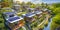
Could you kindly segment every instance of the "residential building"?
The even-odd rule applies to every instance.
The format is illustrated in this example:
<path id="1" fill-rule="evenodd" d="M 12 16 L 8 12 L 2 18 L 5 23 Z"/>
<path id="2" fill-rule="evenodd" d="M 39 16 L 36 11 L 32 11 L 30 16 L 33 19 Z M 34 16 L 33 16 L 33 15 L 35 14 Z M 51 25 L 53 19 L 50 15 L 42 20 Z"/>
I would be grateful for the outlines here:
<path id="1" fill-rule="evenodd" d="M 3 15 L 5 19 L 5 24 L 7 28 L 8 26 L 9 30 L 16 30 L 23 26 L 24 26 L 25 23 L 23 18 L 22 17 L 18 17 L 17 14 L 16 16 L 14 12 L 5 12 L 7 13 L 3 13 Z"/>

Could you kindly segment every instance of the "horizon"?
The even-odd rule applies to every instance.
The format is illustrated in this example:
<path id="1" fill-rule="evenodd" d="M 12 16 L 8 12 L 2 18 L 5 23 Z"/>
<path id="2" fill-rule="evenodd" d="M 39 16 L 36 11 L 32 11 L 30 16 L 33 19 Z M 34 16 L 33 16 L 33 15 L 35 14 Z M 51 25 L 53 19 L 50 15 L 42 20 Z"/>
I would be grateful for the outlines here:
<path id="1" fill-rule="evenodd" d="M 26 2 L 31 2 L 36 4 L 39 3 L 43 3 L 41 2 L 49 4 L 56 3 L 60 3 L 60 0 L 13 0 L 15 1 Z"/>

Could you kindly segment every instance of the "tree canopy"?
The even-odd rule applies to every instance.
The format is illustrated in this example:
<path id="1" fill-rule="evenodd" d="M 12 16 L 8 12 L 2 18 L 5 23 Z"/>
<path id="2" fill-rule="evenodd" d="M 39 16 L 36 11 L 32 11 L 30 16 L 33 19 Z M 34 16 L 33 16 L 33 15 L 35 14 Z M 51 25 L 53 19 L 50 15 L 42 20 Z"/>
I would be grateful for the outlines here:
<path id="1" fill-rule="evenodd" d="M 60 14 L 57 15 L 53 18 L 53 22 L 57 23 L 55 24 L 60 24 Z"/>

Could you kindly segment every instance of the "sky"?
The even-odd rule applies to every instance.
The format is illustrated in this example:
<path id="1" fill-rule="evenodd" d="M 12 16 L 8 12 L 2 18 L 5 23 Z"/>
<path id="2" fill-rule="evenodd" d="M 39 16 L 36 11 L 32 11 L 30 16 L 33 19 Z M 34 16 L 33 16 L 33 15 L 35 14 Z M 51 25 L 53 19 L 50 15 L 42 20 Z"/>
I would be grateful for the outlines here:
<path id="1" fill-rule="evenodd" d="M 48 3 L 48 4 L 60 2 L 60 0 L 15 0 L 13 1 L 17 1 L 24 2 L 22 1 L 26 2 L 31 1 L 29 2 L 38 3 L 43 3 L 41 2 Z"/>
<path id="2" fill-rule="evenodd" d="M 55 3 L 60 2 L 60 0 L 42 0 L 42 2 L 47 3 Z"/>

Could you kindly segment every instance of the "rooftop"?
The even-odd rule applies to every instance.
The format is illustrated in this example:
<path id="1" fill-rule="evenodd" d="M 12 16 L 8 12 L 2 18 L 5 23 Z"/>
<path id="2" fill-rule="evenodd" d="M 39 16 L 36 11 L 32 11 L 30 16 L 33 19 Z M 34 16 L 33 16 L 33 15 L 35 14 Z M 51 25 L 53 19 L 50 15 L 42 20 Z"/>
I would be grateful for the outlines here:
<path id="1" fill-rule="evenodd" d="M 43 11 L 47 11 L 49 9 L 44 8 Z"/>
<path id="2" fill-rule="evenodd" d="M 35 14 L 41 14 L 43 12 L 41 11 L 35 11 Z"/>
<path id="3" fill-rule="evenodd" d="M 36 15 L 33 13 L 28 13 L 24 16 L 28 17 L 32 17 Z"/>
<path id="4" fill-rule="evenodd" d="M 21 20 L 24 18 L 20 17 L 16 16 L 17 17 L 12 17 L 6 20 L 10 23 L 13 23 Z"/>
<path id="5" fill-rule="evenodd" d="M 29 10 L 34 10 L 34 8 L 26 8 Z"/>
<path id="6" fill-rule="evenodd" d="M 13 12 L 4 12 L 4 14 L 9 15 L 16 14 Z"/>

